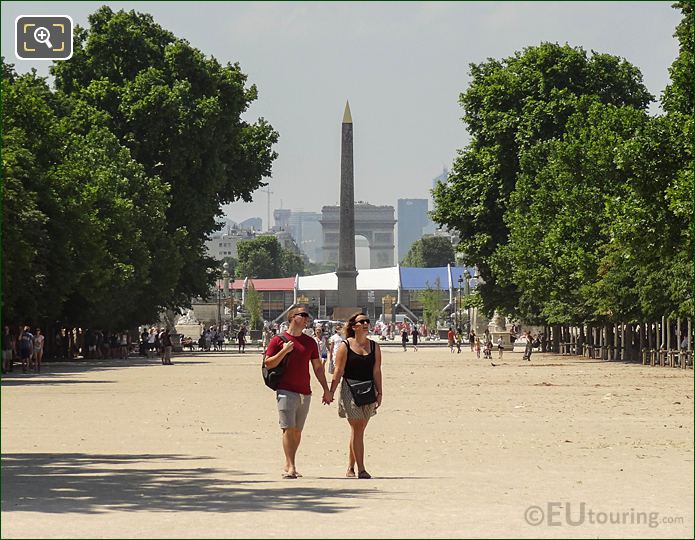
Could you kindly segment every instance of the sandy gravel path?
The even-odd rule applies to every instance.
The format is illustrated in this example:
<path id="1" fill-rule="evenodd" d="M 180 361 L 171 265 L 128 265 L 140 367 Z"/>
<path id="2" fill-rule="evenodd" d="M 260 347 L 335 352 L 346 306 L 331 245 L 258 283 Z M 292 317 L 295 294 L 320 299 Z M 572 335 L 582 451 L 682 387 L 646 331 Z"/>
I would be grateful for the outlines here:
<path id="1" fill-rule="evenodd" d="M 200 354 L 175 358 L 174 367 L 143 360 L 49 364 L 41 375 L 13 373 L 1 383 L 2 494 L 1 537 L 125 538 L 276 537 L 332 538 L 549 537 L 601 538 L 693 537 L 693 372 L 536 354 L 531 362 L 522 362 L 520 353 L 507 354 L 503 360 L 477 361 L 469 351 L 457 356 L 444 348 L 403 353 L 396 348 L 384 348 L 385 400 L 366 431 L 367 467 L 374 480 L 344 479 L 349 426 L 337 416 L 337 404 L 322 406 L 318 384 L 297 460 L 303 479 L 282 480 L 280 435 L 273 393 L 262 385 L 258 354 Z"/>

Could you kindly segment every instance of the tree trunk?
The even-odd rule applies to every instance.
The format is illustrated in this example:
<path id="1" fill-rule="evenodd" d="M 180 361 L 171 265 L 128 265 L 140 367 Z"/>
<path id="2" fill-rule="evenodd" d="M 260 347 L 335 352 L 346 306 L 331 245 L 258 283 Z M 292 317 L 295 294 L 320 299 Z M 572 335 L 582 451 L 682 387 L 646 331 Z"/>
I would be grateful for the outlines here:
<path id="1" fill-rule="evenodd" d="M 552 325 L 552 352 L 559 355 L 560 349 L 560 337 L 561 327 L 558 325 Z"/>

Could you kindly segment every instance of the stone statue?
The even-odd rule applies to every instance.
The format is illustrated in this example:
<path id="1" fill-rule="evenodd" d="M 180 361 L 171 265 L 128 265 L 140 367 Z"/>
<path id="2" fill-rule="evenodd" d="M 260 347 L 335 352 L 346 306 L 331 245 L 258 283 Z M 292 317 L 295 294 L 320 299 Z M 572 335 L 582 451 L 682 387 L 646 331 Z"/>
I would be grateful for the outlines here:
<path id="1" fill-rule="evenodd" d="M 199 323 L 194 313 L 194 309 L 187 309 L 185 314 L 179 318 L 176 325 L 198 325 Z"/>
<path id="2" fill-rule="evenodd" d="M 506 318 L 500 314 L 496 309 L 494 314 L 488 325 L 488 329 L 492 332 L 507 332 L 506 323 Z"/>

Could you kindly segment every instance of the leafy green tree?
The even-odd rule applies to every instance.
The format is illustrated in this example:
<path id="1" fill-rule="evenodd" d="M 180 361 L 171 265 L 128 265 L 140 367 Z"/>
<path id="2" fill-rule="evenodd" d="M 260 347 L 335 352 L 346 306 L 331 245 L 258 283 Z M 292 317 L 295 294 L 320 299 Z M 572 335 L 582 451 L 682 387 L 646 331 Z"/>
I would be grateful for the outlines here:
<path id="1" fill-rule="evenodd" d="M 314 263 L 310 262 L 305 264 L 305 271 L 304 275 L 317 275 L 319 274 L 335 272 L 336 268 L 335 263 Z"/>
<path id="2" fill-rule="evenodd" d="M 301 256 L 287 249 L 283 248 L 281 251 L 280 274 L 283 277 L 287 277 L 294 276 L 298 274 L 303 275 L 305 271 L 304 261 Z"/>
<path id="3" fill-rule="evenodd" d="M 413 243 L 402 262 L 402 266 L 413 267 L 425 267 L 429 268 L 445 266 L 454 261 L 455 256 L 452 244 L 448 237 L 434 236 L 426 236 Z"/>
<path id="4" fill-rule="evenodd" d="M 301 257 L 289 250 L 282 247 L 277 239 L 271 235 L 261 235 L 252 240 L 244 240 L 239 242 L 237 248 L 239 257 L 235 275 L 239 277 L 267 278 L 288 277 L 304 273 L 304 263 Z"/>
<path id="5" fill-rule="evenodd" d="M 642 319 L 653 320 L 665 314 L 674 317 L 690 317 L 693 312 L 693 239 L 692 235 L 693 187 L 693 7 L 691 2 L 678 2 L 673 6 L 681 11 L 682 17 L 675 34 L 679 42 L 679 54 L 669 69 L 671 82 L 662 95 L 661 104 L 667 115 L 651 119 L 643 132 L 629 141 L 617 154 L 617 162 L 634 177 L 630 194 L 615 201 L 613 207 L 616 217 L 610 230 L 611 242 L 607 249 L 604 274 L 596 286 L 608 296 L 614 275 L 629 275 L 634 283 L 634 291 Z"/>
<path id="6" fill-rule="evenodd" d="M 3 319 L 9 322 L 15 322 L 24 318 L 35 318 L 39 313 L 42 292 L 45 292 L 47 271 L 45 260 L 49 245 L 45 232 L 45 227 L 49 217 L 39 206 L 38 194 L 47 183 L 46 172 L 50 164 L 58 156 L 54 145 L 59 139 L 54 129 L 55 116 L 47 99 L 51 96 L 44 82 L 33 73 L 18 78 L 11 65 L 6 64 L 3 59 L 2 101 L 3 105 L 3 195 L 2 232 Z"/>
<path id="7" fill-rule="evenodd" d="M 249 283 L 249 286 L 246 292 L 245 299 L 245 309 L 249 316 L 251 329 L 256 330 L 261 330 L 263 321 L 262 314 L 262 298 L 261 293 L 258 292 L 253 285 L 253 283 Z"/>
<path id="8" fill-rule="evenodd" d="M 236 268 L 237 277 L 268 278 L 280 277 L 280 265 L 282 249 L 278 241 L 274 236 L 268 235 L 261 235 L 252 240 L 245 240 L 239 241 L 237 246 L 238 258 L 238 264 Z"/>
<path id="9" fill-rule="evenodd" d="M 680 45 L 679 55 L 670 68 L 671 82 L 664 92 L 661 100 L 665 115 L 648 119 L 641 128 L 623 139 L 622 144 L 613 144 L 615 167 L 630 178 L 623 193 L 607 201 L 606 209 L 611 217 L 605 230 L 606 242 L 602 247 L 597 280 L 587 292 L 598 301 L 596 312 L 612 316 L 614 320 L 630 320 L 636 322 L 659 319 L 662 315 L 677 317 L 693 316 L 692 230 L 693 142 L 693 5 L 688 2 L 678 2 L 673 6 L 681 10 L 683 17 L 675 33 Z"/>
<path id="10" fill-rule="evenodd" d="M 619 311 L 625 317 L 634 316 L 635 298 L 625 292 L 630 290 L 629 282 L 613 289 L 611 296 L 620 295 L 622 306 L 610 312 L 597 306 L 603 297 L 592 287 L 601 271 L 602 249 L 610 240 L 610 227 L 616 216 L 611 202 L 626 197 L 630 190 L 630 174 L 614 164 L 616 150 L 642 130 L 648 121 L 646 113 L 630 107 L 618 107 L 604 104 L 594 98 L 584 96 L 579 110 L 569 118 L 562 138 L 539 145 L 525 155 L 525 162 L 514 190 L 510 195 L 510 205 L 504 219 L 510 230 L 508 243 L 500 247 L 493 256 L 493 266 L 509 269 L 505 279 L 519 287 L 520 293 L 517 314 L 528 321 L 564 324 L 617 316 Z"/>
<path id="11" fill-rule="evenodd" d="M 672 7 L 679 9 L 683 16 L 674 35 L 679 41 L 679 55 L 669 69 L 671 83 L 666 87 L 661 100 L 664 110 L 671 114 L 680 113 L 691 119 L 694 107 L 693 84 L 693 67 L 694 63 L 693 48 L 693 3 L 688 1 L 678 1 Z"/>
<path id="12" fill-rule="evenodd" d="M 544 144 L 562 138 L 569 118 L 579 110 L 584 96 L 592 97 L 601 103 L 644 110 L 652 98 L 643 84 L 639 70 L 624 60 L 610 55 L 594 53 L 589 57 L 583 49 L 544 43 L 500 61 L 492 59 L 471 67 L 471 85 L 459 98 L 471 137 L 471 143 L 460 152 L 446 184 L 440 184 L 434 189 L 435 209 L 433 216 L 437 222 L 459 231 L 461 240 L 458 248 L 464 255 L 464 264 L 476 266 L 484 280 L 480 292 L 487 313 L 497 308 L 513 314 L 519 303 L 520 291 L 518 285 L 509 279 L 512 271 L 507 258 L 498 252 L 509 241 L 510 231 L 506 217 L 517 182 L 525 167 L 538 168 L 537 159 L 543 159 Z"/>
<path id="13" fill-rule="evenodd" d="M 3 164 L 4 182 L 3 199 L 7 211 L 3 213 L 5 240 L 3 244 L 4 283 L 3 314 L 6 320 L 56 321 L 83 326 L 123 327 L 137 320 L 153 320 L 160 309 L 159 300 L 170 293 L 168 282 L 169 254 L 174 240 L 162 233 L 160 224 L 167 206 L 166 189 L 156 177 L 149 177 L 103 123 L 104 116 L 83 102 L 52 93 L 44 80 L 33 73 L 17 77 L 12 66 L 3 63 Z M 162 267 L 154 267 L 155 259 Z"/>
<path id="14" fill-rule="evenodd" d="M 249 201 L 254 190 L 264 185 L 263 178 L 270 175 L 272 163 L 276 156 L 271 146 L 277 141 L 277 134 L 263 118 L 252 124 L 241 118 L 258 94 L 255 86 L 246 87 L 246 76 L 237 64 L 223 66 L 157 24 L 150 15 L 135 12 L 113 11 L 105 5 L 89 17 L 90 29 L 76 28 L 73 57 L 67 61 L 55 63 L 51 70 L 59 91 L 94 108 L 103 114 L 108 127 L 142 167 L 144 175 L 157 177 L 168 187 L 163 192 L 170 203 L 158 226 L 172 238 L 167 279 L 170 283 L 167 304 L 174 306 L 186 304 L 191 296 L 204 295 L 215 276 L 207 270 L 214 265 L 205 255 L 204 240 L 215 228 L 215 219 L 221 215 L 221 205 L 241 199 Z"/>
<path id="15" fill-rule="evenodd" d="M 423 319 L 428 328 L 436 330 L 438 321 L 441 315 L 441 311 L 444 306 L 444 293 L 438 278 L 433 287 L 428 284 L 426 289 L 417 293 L 417 299 L 421 302 L 423 309 Z"/>

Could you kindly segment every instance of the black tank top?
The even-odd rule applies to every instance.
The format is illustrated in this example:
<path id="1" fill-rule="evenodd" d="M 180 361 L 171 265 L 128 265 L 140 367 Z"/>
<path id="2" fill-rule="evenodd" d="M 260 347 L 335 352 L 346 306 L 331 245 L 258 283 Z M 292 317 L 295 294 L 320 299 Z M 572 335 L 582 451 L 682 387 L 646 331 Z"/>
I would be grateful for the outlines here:
<path id="1" fill-rule="evenodd" d="M 348 351 L 346 365 L 344 372 L 344 378 L 352 379 L 361 381 L 372 380 L 375 361 L 375 342 L 369 339 L 370 345 L 370 353 L 366 355 L 362 355 L 355 352 L 351 349 L 348 341 L 345 341 Z"/>

